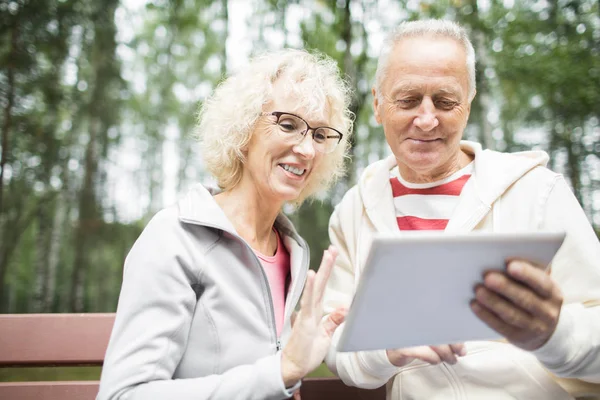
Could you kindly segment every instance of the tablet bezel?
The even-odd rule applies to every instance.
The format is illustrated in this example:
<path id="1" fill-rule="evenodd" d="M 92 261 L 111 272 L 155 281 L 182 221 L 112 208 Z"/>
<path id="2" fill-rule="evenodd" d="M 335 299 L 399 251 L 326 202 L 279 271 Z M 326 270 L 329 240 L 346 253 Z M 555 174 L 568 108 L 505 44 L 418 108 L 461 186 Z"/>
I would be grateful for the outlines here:
<path id="1" fill-rule="evenodd" d="M 369 287 L 378 284 L 377 280 L 382 279 L 381 285 L 385 287 L 396 276 L 402 276 L 403 271 L 393 271 L 388 264 L 388 272 L 382 272 L 381 259 L 402 260 L 402 253 L 396 256 L 382 255 L 382 251 L 401 251 L 410 252 L 415 249 L 428 249 L 432 252 L 444 246 L 456 249 L 457 255 L 450 254 L 445 260 L 451 265 L 459 261 L 468 259 L 470 253 L 479 253 L 476 259 L 486 258 L 488 254 L 498 261 L 500 256 L 505 259 L 525 258 L 538 264 L 543 268 L 547 267 L 564 241 L 565 232 L 523 232 L 511 233 L 473 232 L 461 234 L 449 234 L 442 231 L 406 231 L 395 234 L 376 234 L 373 239 L 346 321 L 337 347 L 339 351 L 353 351 L 440 344 L 416 340 L 417 333 L 401 333 L 408 329 L 420 329 L 420 327 L 405 328 L 400 321 L 397 325 L 398 340 L 394 340 L 394 335 L 380 330 L 389 330 L 390 323 L 384 323 L 369 314 L 392 307 L 381 298 L 382 292 Z M 462 336 L 455 334 L 460 329 L 446 324 L 446 331 L 454 331 L 447 336 L 458 341 L 498 339 L 500 336 L 476 318 L 468 308 L 468 298 L 472 298 L 472 290 L 468 293 L 463 293 L 470 284 L 471 290 L 486 270 L 504 268 L 506 264 L 499 265 L 497 261 L 487 266 L 467 266 L 474 269 L 461 272 L 468 279 L 473 280 L 468 284 L 460 280 L 457 285 L 461 290 L 460 301 L 451 293 L 446 298 L 461 316 L 460 321 L 468 321 L 468 326 L 473 326 L 473 335 L 466 334 Z M 402 293 L 395 293 L 388 288 L 389 302 L 407 300 L 402 298 Z M 424 330 L 429 325 L 429 330 L 422 336 L 427 337 L 443 337 L 443 334 L 430 334 L 434 324 L 421 324 Z M 387 276 L 379 277 L 379 273 L 395 275 L 386 280 Z M 406 311 L 404 307 L 398 307 L 398 314 Z M 409 309 L 413 323 L 419 315 L 413 316 Z M 359 326 L 368 323 L 368 330 Z M 441 267 L 429 266 L 432 271 Z M 428 310 L 426 318 L 430 318 L 431 310 Z M 444 282 L 452 284 L 451 277 Z M 368 312 L 362 309 L 366 306 L 370 307 Z M 390 343 L 397 343 L 397 346 L 389 347 Z M 367 302 L 367 305 L 357 306 L 362 302 Z M 414 299 L 412 306 L 417 303 L 419 299 Z M 403 341 L 401 336 L 410 337 Z M 376 343 L 386 343 L 385 347 Z M 375 300 L 364 297 L 373 296 Z M 419 281 L 428 277 L 419 277 Z M 442 286 L 442 291 L 447 289 Z"/>

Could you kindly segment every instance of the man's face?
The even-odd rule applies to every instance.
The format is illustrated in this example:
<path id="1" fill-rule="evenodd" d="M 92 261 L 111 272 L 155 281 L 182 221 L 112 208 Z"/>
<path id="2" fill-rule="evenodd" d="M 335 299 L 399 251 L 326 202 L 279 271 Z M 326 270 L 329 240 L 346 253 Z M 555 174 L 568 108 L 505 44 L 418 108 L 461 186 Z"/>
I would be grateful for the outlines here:
<path id="1" fill-rule="evenodd" d="M 391 51 L 387 71 L 380 85 L 380 94 L 373 88 L 375 117 L 378 122 L 382 124 L 387 141 L 398 162 L 400 171 L 406 180 L 423 181 L 440 179 L 455 172 L 461 156 L 459 144 L 469 116 L 470 106 L 466 52 L 459 43 L 451 39 L 431 37 L 403 38 Z"/>

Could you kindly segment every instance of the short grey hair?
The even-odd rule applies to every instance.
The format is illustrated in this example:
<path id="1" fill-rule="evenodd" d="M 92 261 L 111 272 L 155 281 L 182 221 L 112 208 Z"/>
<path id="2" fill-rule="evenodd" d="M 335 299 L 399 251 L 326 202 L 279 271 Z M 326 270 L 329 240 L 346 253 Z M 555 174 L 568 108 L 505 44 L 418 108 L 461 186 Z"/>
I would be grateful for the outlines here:
<path id="1" fill-rule="evenodd" d="M 336 62 L 328 56 L 314 52 L 310 53 L 304 50 L 285 49 L 280 51 L 264 54 L 256 57 L 222 82 L 215 90 L 211 96 L 204 101 L 199 110 L 196 135 L 200 140 L 202 154 L 204 163 L 209 172 L 215 177 L 220 188 L 224 190 L 229 190 L 238 184 L 242 176 L 245 159 L 244 150 L 250 141 L 252 133 L 265 104 L 273 99 L 273 84 L 279 79 L 286 79 L 286 90 L 296 95 L 299 102 L 298 106 L 308 113 L 321 113 L 327 109 L 330 124 L 343 134 L 343 140 L 332 153 L 325 154 L 319 168 L 313 172 L 308 183 L 294 203 L 299 204 L 305 199 L 321 190 L 327 189 L 333 182 L 344 174 L 344 163 L 349 147 L 349 138 L 352 131 L 354 116 L 349 107 L 351 100 L 351 89 L 341 76 Z"/>
<path id="2" fill-rule="evenodd" d="M 455 40 L 463 47 L 466 53 L 466 61 L 468 73 L 469 96 L 469 100 L 473 100 L 476 90 L 475 59 L 475 52 L 466 30 L 461 26 L 453 21 L 434 19 L 410 21 L 403 22 L 392 31 L 385 40 L 379 58 L 376 73 L 376 89 L 379 96 L 381 92 L 381 84 L 387 72 L 390 54 L 395 46 L 401 39 L 409 37 L 425 37 L 430 36 L 447 38 Z"/>

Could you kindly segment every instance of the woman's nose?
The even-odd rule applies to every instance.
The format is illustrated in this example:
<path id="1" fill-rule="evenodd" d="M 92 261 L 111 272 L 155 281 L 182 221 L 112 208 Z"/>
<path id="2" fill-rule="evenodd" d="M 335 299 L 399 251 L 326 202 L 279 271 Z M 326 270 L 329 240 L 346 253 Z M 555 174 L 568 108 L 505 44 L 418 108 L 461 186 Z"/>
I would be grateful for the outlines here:
<path id="1" fill-rule="evenodd" d="M 300 154 L 309 159 L 314 158 L 316 152 L 312 135 L 312 131 L 308 130 L 303 137 L 301 141 L 294 146 L 294 151 Z"/>

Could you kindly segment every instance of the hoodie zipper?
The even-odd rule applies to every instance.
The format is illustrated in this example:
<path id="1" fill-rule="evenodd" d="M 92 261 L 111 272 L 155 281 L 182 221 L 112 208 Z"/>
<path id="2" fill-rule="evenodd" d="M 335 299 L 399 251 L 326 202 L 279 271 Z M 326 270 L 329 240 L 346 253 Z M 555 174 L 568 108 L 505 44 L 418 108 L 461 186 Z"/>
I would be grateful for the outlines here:
<path id="1" fill-rule="evenodd" d="M 280 339 L 277 334 L 275 315 L 272 294 L 266 273 L 260 261 L 250 246 L 239 235 L 226 231 L 239 240 L 252 254 L 256 264 L 260 270 L 263 281 L 266 285 L 269 302 L 270 314 L 272 325 L 273 337 L 275 338 L 276 352 L 280 351 L 282 347 Z M 201 224 L 194 221 L 183 218 L 180 217 L 180 220 L 187 223 L 200 226 L 204 226 L 224 231 L 220 226 L 205 223 Z M 300 292 L 301 293 L 303 289 L 305 279 L 299 284 L 301 285 Z M 304 264 L 305 259 L 305 255 L 303 254 L 302 264 Z M 296 298 L 293 304 L 295 304 Z"/>

